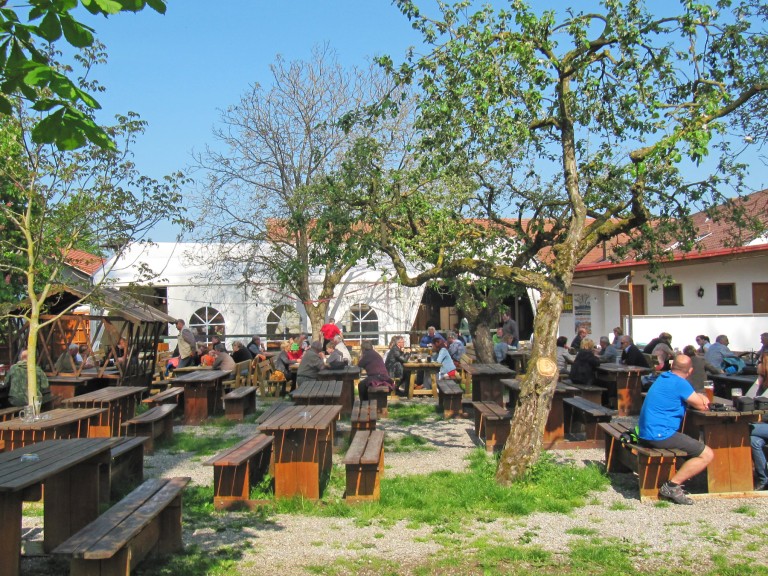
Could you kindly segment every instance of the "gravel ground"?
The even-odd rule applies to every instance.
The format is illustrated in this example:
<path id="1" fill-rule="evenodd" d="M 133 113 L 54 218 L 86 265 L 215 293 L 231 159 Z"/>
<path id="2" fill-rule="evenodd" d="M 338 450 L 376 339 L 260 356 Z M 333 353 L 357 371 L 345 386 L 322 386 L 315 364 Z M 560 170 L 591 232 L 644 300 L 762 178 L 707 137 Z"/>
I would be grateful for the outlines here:
<path id="1" fill-rule="evenodd" d="M 471 540 L 486 534 L 500 542 L 536 545 L 557 554 L 567 551 L 570 540 L 585 538 L 572 533 L 574 529 L 588 529 L 598 537 L 614 538 L 641 551 L 636 562 L 636 569 L 674 568 L 675 561 L 688 568 L 693 557 L 705 569 L 710 563 L 710 555 L 701 551 L 716 550 L 733 558 L 752 558 L 764 562 L 765 519 L 768 515 L 768 498 L 714 499 L 698 500 L 694 506 L 657 506 L 639 501 L 637 482 L 630 474 L 616 474 L 607 490 L 595 494 L 589 504 L 568 515 L 543 513 L 488 522 L 467 519 L 466 532 Z M 242 558 L 236 563 L 239 575 L 311 575 L 310 567 L 325 566 L 340 559 L 379 558 L 398 562 L 400 574 L 412 574 L 411 568 L 423 563 L 426 557 L 440 550 L 440 544 L 430 539 L 430 527 L 410 528 L 403 523 L 390 527 L 356 525 L 353 520 L 279 515 L 262 524 L 250 525 L 239 512 L 226 515 L 237 528 L 228 530 L 202 529 L 184 531 L 185 544 L 196 544 L 207 550 L 216 550 L 219 546 L 244 544 Z M 465 469 L 467 456 L 477 445 L 471 421 L 429 419 L 418 425 L 399 427 L 385 419 L 377 426 L 391 436 L 409 433 L 424 437 L 436 450 L 385 455 L 386 475 L 420 474 L 440 470 L 459 471 Z M 160 450 L 145 460 L 146 476 L 190 476 L 195 484 L 208 485 L 212 484 L 212 468 L 187 454 L 173 454 Z M 42 558 L 23 558 L 22 574 L 65 575 L 66 569 Z M 223 429 L 177 426 L 174 431 L 245 436 L 256 430 L 253 424 Z M 579 463 L 603 462 L 603 450 L 555 451 L 558 458 Z M 24 538 L 39 539 L 41 519 L 24 518 Z M 747 506 L 750 513 L 736 513 L 740 506 Z M 341 423 L 340 433 L 349 427 Z M 297 546 L 299 541 L 310 545 Z"/>

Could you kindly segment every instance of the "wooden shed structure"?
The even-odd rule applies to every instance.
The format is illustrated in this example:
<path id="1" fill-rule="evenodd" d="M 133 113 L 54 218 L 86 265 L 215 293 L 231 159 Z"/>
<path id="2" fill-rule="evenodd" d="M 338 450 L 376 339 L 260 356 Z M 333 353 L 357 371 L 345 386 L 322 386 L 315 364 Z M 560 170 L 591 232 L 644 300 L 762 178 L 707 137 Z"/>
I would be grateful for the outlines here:
<path id="1" fill-rule="evenodd" d="M 123 291 L 108 288 L 99 290 L 98 298 L 55 319 L 58 310 L 65 309 L 84 296 L 76 288 L 65 287 L 49 300 L 49 314 L 41 316 L 41 322 L 54 320 L 41 328 L 38 339 L 37 362 L 50 377 L 65 376 L 78 378 L 87 374 L 112 385 L 148 386 L 152 380 L 156 364 L 158 345 L 174 318 Z M 0 349 L 0 362 L 11 364 L 17 360 L 19 353 L 27 344 L 28 324 L 21 319 L 10 319 L 6 327 L 3 345 Z M 62 363 L 56 363 L 67 351 L 71 343 L 84 347 L 84 356 L 92 356 L 92 361 L 62 370 Z M 125 338 L 125 350 L 117 350 L 120 338 Z"/>

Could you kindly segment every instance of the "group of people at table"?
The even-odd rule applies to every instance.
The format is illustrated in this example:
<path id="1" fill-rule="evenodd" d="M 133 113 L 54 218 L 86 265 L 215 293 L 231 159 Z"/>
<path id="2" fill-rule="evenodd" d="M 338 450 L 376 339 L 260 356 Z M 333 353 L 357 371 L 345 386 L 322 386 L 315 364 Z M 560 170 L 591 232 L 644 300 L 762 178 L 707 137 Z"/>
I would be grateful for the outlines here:
<path id="1" fill-rule="evenodd" d="M 623 334 L 620 328 L 615 328 L 613 343 L 606 337 L 601 337 L 599 348 L 588 336 L 587 330 L 580 327 L 569 350 L 565 336 L 557 340 L 557 363 L 561 372 L 569 372 L 571 382 L 591 384 L 601 363 L 615 362 L 654 370 L 639 417 L 638 434 L 640 443 L 655 448 L 684 450 L 689 456 L 671 479 L 660 487 L 659 496 L 679 504 L 694 504 L 682 484 L 707 468 L 714 458 L 713 450 L 699 440 L 679 432 L 687 407 L 703 411 L 708 411 L 712 400 L 703 390 L 707 376 L 731 372 L 731 360 L 740 356 L 728 348 L 729 342 L 727 335 L 718 335 L 713 344 L 705 334 L 696 337 L 697 347 L 688 344 L 682 351 L 671 348 L 672 335 L 664 331 L 641 350 L 629 335 Z M 768 423 L 759 422 L 751 424 L 751 442 L 756 490 L 768 489 L 768 473 L 764 449 L 768 438 Z M 768 369 L 768 332 L 760 335 L 761 347 L 757 355 L 755 381 L 745 394 L 749 397 L 768 396 L 766 373 Z M 646 354 L 653 358 L 653 366 L 649 365 Z"/>

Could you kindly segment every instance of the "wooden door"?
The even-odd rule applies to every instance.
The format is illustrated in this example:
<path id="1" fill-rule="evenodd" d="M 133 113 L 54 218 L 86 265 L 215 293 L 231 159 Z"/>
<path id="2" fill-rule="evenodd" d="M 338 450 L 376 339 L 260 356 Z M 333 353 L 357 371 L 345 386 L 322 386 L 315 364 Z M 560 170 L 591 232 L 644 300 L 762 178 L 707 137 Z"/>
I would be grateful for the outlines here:
<path id="1" fill-rule="evenodd" d="M 768 313 L 768 283 L 752 283 L 752 299 L 753 313 Z"/>
<path id="2" fill-rule="evenodd" d="M 632 312 L 633 316 L 644 315 L 646 314 L 645 297 L 645 285 L 631 284 L 633 285 L 624 284 L 619 287 L 624 290 L 628 289 L 631 290 L 632 302 Z M 620 318 L 623 318 L 629 315 L 630 311 L 629 300 L 630 294 L 623 292 L 620 295 Z"/>

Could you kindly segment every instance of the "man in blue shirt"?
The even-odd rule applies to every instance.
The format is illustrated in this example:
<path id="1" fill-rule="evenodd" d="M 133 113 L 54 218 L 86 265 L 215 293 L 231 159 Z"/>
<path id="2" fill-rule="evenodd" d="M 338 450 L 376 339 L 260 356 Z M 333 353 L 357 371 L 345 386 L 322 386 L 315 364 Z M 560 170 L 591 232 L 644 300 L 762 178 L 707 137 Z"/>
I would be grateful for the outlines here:
<path id="1" fill-rule="evenodd" d="M 691 358 L 682 354 L 675 357 L 670 371 L 660 374 L 651 387 L 643 404 L 639 419 L 639 437 L 643 445 L 663 449 L 680 449 L 686 451 L 690 456 L 670 480 L 660 487 L 659 496 L 670 500 L 678 504 L 693 504 L 693 500 L 687 496 L 682 484 L 705 469 L 713 459 L 714 453 L 710 448 L 698 440 L 679 432 L 687 406 L 700 410 L 709 410 L 709 401 L 705 395 L 697 393 L 686 379 L 693 370 Z"/>

